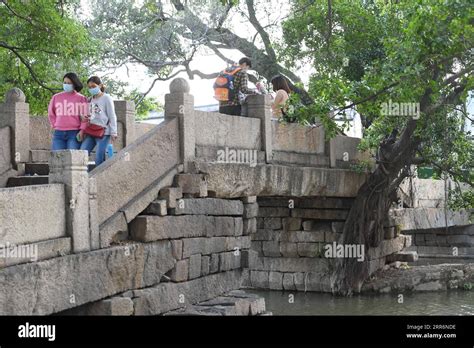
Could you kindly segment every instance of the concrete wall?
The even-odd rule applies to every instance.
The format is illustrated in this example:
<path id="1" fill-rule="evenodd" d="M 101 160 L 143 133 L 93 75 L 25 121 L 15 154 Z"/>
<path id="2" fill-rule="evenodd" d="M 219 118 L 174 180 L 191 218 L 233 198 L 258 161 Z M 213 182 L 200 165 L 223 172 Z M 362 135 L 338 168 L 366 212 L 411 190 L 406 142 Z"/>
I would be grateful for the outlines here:
<path id="1" fill-rule="evenodd" d="M 66 235 L 65 206 L 66 208 L 64 185 L 42 185 L 0 189 L 0 243 L 20 244 L 29 243 L 67 236 Z"/>
<path id="2" fill-rule="evenodd" d="M 110 217 L 132 199 L 144 191 L 160 177 L 176 166 L 180 162 L 179 153 L 178 122 L 175 118 L 164 122 L 122 150 L 115 156 L 91 172 L 90 177 L 95 179 L 97 184 L 97 195 L 99 219 L 100 224 Z"/>
<path id="3" fill-rule="evenodd" d="M 198 111 L 195 110 L 195 128 L 196 146 L 227 147 L 235 149 L 261 149 L 261 143 L 260 128 L 261 121 L 255 118 L 224 115 L 219 113 Z"/>
<path id="4" fill-rule="evenodd" d="M 273 146 L 273 151 L 284 151 L 300 153 L 319 154 L 323 154 L 325 151 L 325 135 L 323 127 L 308 127 L 293 123 L 287 124 L 280 123 L 276 120 L 272 120 Z"/>

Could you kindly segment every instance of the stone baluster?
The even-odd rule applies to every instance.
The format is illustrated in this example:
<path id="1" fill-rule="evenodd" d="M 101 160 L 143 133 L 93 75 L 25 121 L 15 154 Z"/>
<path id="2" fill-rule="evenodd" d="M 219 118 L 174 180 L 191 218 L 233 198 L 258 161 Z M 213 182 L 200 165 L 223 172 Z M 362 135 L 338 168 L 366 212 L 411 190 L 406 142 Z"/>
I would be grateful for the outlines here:
<path id="1" fill-rule="evenodd" d="M 269 163 L 272 159 L 273 146 L 272 141 L 272 127 L 271 120 L 272 116 L 271 105 L 271 99 L 269 95 L 249 95 L 246 100 L 247 100 L 247 117 L 259 118 L 261 121 L 261 134 L 262 150 L 265 151 L 266 162 Z"/>
<path id="2" fill-rule="evenodd" d="M 165 95 L 165 120 L 176 117 L 178 118 L 179 126 L 180 148 L 181 161 L 184 165 L 184 172 L 188 171 L 189 162 L 195 158 L 195 150 L 196 146 L 195 141 L 195 126 L 194 103 L 194 95 L 189 94 L 190 88 L 188 82 L 182 78 L 175 78 L 170 85 L 170 93 Z"/>
<path id="3" fill-rule="evenodd" d="M 49 183 L 55 183 L 64 184 L 65 188 L 66 206 L 66 229 L 67 233 L 72 239 L 72 248 L 75 253 L 87 251 L 91 250 L 91 239 L 96 240 L 98 236 L 91 236 L 90 221 L 90 206 L 89 177 L 87 169 L 88 163 L 88 155 L 87 151 L 77 150 L 62 150 L 60 151 L 52 151 L 49 163 L 50 170 L 49 179 Z M 98 233 L 98 226 L 95 232 Z"/>
<path id="4" fill-rule="evenodd" d="M 25 103 L 26 98 L 23 92 L 17 88 L 13 88 L 6 93 L 5 102 L 0 105 L 0 128 L 9 126 L 11 130 L 11 156 L 13 169 L 17 170 L 20 174 L 24 173 L 25 163 L 29 161 L 30 140 L 29 133 L 29 104 Z"/>

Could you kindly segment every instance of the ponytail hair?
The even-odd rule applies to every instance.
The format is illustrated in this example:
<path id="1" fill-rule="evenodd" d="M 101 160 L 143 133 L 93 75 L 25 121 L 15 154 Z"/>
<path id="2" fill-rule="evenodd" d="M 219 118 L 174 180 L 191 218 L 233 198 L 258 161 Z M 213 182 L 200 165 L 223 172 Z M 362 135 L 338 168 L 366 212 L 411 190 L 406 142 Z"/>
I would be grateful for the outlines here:
<path id="1" fill-rule="evenodd" d="M 88 83 L 92 82 L 100 86 L 100 90 L 103 92 L 105 92 L 106 86 L 102 83 L 101 79 L 97 76 L 92 76 L 87 80 L 87 84 Z"/>

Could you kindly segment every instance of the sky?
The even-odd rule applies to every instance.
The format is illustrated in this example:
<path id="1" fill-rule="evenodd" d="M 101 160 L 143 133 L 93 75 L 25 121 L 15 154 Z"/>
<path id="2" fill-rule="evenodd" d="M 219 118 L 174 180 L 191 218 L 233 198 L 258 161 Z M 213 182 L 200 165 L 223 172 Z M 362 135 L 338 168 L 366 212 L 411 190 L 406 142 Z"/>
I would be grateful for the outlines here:
<path id="1" fill-rule="evenodd" d="M 146 92 L 153 81 L 153 77 L 150 77 L 143 66 L 136 64 L 128 64 L 128 75 L 125 67 L 118 69 L 115 75 L 117 79 L 128 81 L 130 90 L 137 88 L 141 92 Z M 196 76 L 193 80 L 190 80 L 188 75 L 184 72 L 176 76 L 184 78 L 190 83 L 190 93 L 194 95 L 195 101 L 195 105 L 199 106 L 212 104 L 216 104 L 216 100 L 213 97 L 213 79 L 203 80 Z M 222 71 L 228 65 L 215 54 L 205 55 L 196 56 L 191 64 L 191 69 L 198 69 L 204 73 L 212 73 Z M 278 20 L 286 16 L 289 12 L 289 7 L 284 5 L 288 3 L 286 0 L 269 0 L 266 4 L 268 12 L 273 18 L 262 18 L 262 23 Z M 229 23 L 235 33 L 240 36 L 246 38 L 252 37 L 256 32 L 248 21 L 238 15 L 234 15 L 229 18 Z M 162 103 L 164 103 L 164 95 L 168 93 L 170 81 L 158 81 L 149 95 L 157 98 Z M 237 50 L 220 50 L 228 58 L 237 62 L 244 55 Z M 303 83 L 307 83 L 308 81 L 310 67 L 295 72 L 297 75 L 302 77 Z M 81 0 L 81 8 L 83 15 L 88 16 L 90 12 L 89 0 Z M 278 11 L 273 10 L 278 7 Z"/>

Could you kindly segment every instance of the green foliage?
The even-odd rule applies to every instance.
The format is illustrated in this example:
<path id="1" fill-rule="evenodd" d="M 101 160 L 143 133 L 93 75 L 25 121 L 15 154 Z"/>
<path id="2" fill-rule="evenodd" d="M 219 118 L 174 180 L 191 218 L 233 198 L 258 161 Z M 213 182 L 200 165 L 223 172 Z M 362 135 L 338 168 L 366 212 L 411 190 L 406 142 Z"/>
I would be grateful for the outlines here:
<path id="1" fill-rule="evenodd" d="M 53 93 L 62 90 L 62 77 L 66 72 L 73 71 L 85 79 L 89 73 L 88 67 L 95 54 L 97 43 L 90 39 L 84 27 L 74 19 L 71 12 L 79 1 L 63 1 L 63 7 L 59 7 L 58 1 L 49 0 L 39 0 L 37 1 L 8 1 L 0 3 L 0 96 L 13 87 L 18 87 L 24 91 L 33 115 L 46 113 L 48 103 Z"/>
<path id="2" fill-rule="evenodd" d="M 426 160 L 424 164 L 438 169 L 456 180 L 473 183 L 471 174 L 474 167 L 474 146 L 472 138 L 462 130 L 462 125 L 466 120 L 465 113 L 456 111 L 464 109 L 467 93 L 474 85 L 472 56 L 474 43 L 474 30 L 472 24 L 474 11 L 469 2 L 457 0 L 418 0 L 397 2 L 377 0 L 358 1 L 354 0 L 326 1 L 293 0 L 293 13 L 283 24 L 285 46 L 281 48 L 280 54 L 291 67 L 301 60 L 310 62 L 314 69 L 309 82 L 309 92 L 317 104 L 297 110 L 295 118 L 300 122 L 318 117 L 330 131 L 331 137 L 337 128 L 334 119 L 325 115 L 332 109 L 337 114 L 348 105 L 355 103 L 364 125 L 364 137 L 360 146 L 362 150 L 370 149 L 374 152 L 379 148 L 380 142 L 396 129 L 400 135 L 411 117 L 406 115 L 393 116 L 383 113 L 382 103 L 393 101 L 399 103 L 423 103 L 429 112 L 420 113 L 415 134 L 421 141 L 418 156 Z M 442 101 L 455 88 L 464 89 L 463 93 L 448 101 Z M 449 83 L 445 82 L 447 77 L 462 70 L 468 71 Z M 462 197 L 469 200 L 473 192 Z M 431 94 L 428 100 L 423 99 L 427 93 Z"/>

